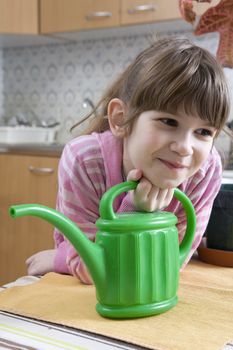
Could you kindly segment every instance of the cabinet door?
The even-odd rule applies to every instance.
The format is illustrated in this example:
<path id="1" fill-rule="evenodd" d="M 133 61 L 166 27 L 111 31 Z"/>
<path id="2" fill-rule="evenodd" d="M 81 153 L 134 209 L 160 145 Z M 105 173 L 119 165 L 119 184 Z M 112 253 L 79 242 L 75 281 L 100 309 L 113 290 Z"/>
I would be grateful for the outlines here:
<path id="1" fill-rule="evenodd" d="M 38 0 L 0 0 L 0 33 L 5 34 L 38 34 Z"/>
<path id="2" fill-rule="evenodd" d="M 145 0 L 121 0 L 121 7 L 122 11 L 121 18 L 121 25 L 142 23 L 158 21 L 174 19 L 181 18 L 178 5 L 178 0 Z"/>
<path id="3" fill-rule="evenodd" d="M 58 159 L 50 157 L 8 155 L 0 154 L 0 181 L 1 185 L 0 194 L 0 220 L 1 224 L 0 229 L 0 283 L 6 283 L 26 274 L 25 260 L 33 254 L 41 250 L 50 249 L 54 248 L 53 235 L 53 226 L 44 221 L 35 217 L 25 217 L 14 219 L 9 217 L 8 210 L 11 205 L 18 204 L 36 203 L 46 205 L 54 208 L 56 199 L 57 189 L 57 173 Z"/>
<path id="4" fill-rule="evenodd" d="M 72 31 L 84 29 L 99 28 L 118 26 L 120 21 L 119 19 L 120 7 L 120 0 L 111 1 L 105 0 L 40 0 L 40 33 L 46 33 L 59 32 Z"/>

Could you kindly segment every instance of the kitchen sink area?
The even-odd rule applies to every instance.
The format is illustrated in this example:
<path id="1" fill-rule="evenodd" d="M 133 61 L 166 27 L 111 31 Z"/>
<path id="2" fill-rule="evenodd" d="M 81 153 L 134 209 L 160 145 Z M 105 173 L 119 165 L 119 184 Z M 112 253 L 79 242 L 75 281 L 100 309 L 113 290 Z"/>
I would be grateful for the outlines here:
<path id="1" fill-rule="evenodd" d="M 54 142 L 56 134 L 56 129 L 54 128 L 48 128 L 33 126 L 23 126 L 19 125 L 21 126 L 6 126 L 0 127 L 0 143 L 7 144 L 15 144 L 40 143 L 44 143 L 49 144 Z"/>
<path id="2" fill-rule="evenodd" d="M 58 129 L 58 125 L 52 126 L 53 127 L 41 126 L 18 125 L 14 126 L 0 126 L 0 153 L 11 153 L 30 154 L 34 154 L 39 152 L 46 155 L 50 154 L 60 155 L 61 152 L 64 146 L 56 140 L 57 133 Z"/>

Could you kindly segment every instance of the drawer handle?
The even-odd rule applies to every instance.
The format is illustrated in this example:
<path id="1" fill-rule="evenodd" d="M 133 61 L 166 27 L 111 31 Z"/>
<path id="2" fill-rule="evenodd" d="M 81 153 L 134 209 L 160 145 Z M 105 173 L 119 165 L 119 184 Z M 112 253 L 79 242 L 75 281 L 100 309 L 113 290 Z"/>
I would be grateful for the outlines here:
<path id="1" fill-rule="evenodd" d="M 112 17 L 112 13 L 111 12 L 103 11 L 95 11 L 97 12 L 92 12 L 86 15 L 86 20 L 90 21 L 96 19 L 103 18 L 107 18 Z"/>
<path id="2" fill-rule="evenodd" d="M 54 173 L 54 169 L 53 168 L 39 167 L 35 167 L 31 165 L 28 168 L 31 173 L 36 174 L 50 174 Z"/>
<path id="3" fill-rule="evenodd" d="M 128 9 L 128 14 L 134 14 L 140 12 L 151 12 L 156 11 L 156 5 L 152 4 L 146 4 L 144 5 L 139 5 L 132 8 Z"/>

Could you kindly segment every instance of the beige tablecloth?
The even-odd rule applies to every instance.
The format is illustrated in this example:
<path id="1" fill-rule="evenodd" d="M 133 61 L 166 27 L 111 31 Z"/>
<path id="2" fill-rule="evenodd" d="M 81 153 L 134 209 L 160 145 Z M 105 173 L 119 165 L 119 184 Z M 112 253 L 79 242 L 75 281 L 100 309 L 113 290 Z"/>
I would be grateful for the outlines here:
<path id="1" fill-rule="evenodd" d="M 177 306 L 165 313 L 151 317 L 128 320 L 114 320 L 102 318 L 95 312 L 95 287 L 82 285 L 74 277 L 50 273 L 45 276 L 39 281 L 27 286 L 14 287 L 0 293 L 0 309 L 6 311 L 38 319 L 69 326 L 126 341 L 133 344 L 144 346 L 150 349 L 163 350 L 186 350 L 190 349 L 211 350 L 219 350 L 229 341 L 233 339 L 233 269 L 209 265 L 198 261 L 192 261 L 181 274 L 178 296 L 179 300 Z"/>

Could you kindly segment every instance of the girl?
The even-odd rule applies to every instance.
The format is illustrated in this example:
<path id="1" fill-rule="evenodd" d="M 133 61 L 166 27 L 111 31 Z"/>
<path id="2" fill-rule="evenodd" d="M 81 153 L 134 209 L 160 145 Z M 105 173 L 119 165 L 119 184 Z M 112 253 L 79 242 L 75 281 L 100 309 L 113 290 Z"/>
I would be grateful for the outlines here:
<path id="1" fill-rule="evenodd" d="M 115 211 L 122 212 L 139 210 L 144 211 L 166 210 L 174 213 L 178 218 L 179 241 L 183 238 L 186 226 L 185 215 L 182 205 L 173 196 L 173 188 L 178 187 L 188 195 L 195 208 L 197 219 L 197 229 L 191 252 L 184 265 L 187 263 L 198 246 L 206 229 L 214 199 L 220 189 L 222 168 L 220 157 L 212 143 L 226 122 L 229 111 L 229 100 L 227 86 L 221 66 L 210 53 L 184 39 L 169 38 L 159 40 L 140 54 L 136 58 L 108 90 L 97 106 L 95 112 L 100 113 L 93 120 L 86 136 L 81 136 L 70 141 L 65 147 L 59 164 L 59 189 L 56 209 L 72 219 L 94 242 L 96 231 L 95 223 L 99 216 L 99 201 L 106 190 L 116 184 L 126 180 L 140 180 L 136 190 L 120 195 L 115 202 Z M 50 271 L 71 274 L 78 277 L 83 283 L 92 283 L 89 274 L 84 264 L 72 246 L 61 233 L 55 230 L 56 249 L 37 253 L 27 260 L 28 273 L 32 275 L 43 274 Z"/>

